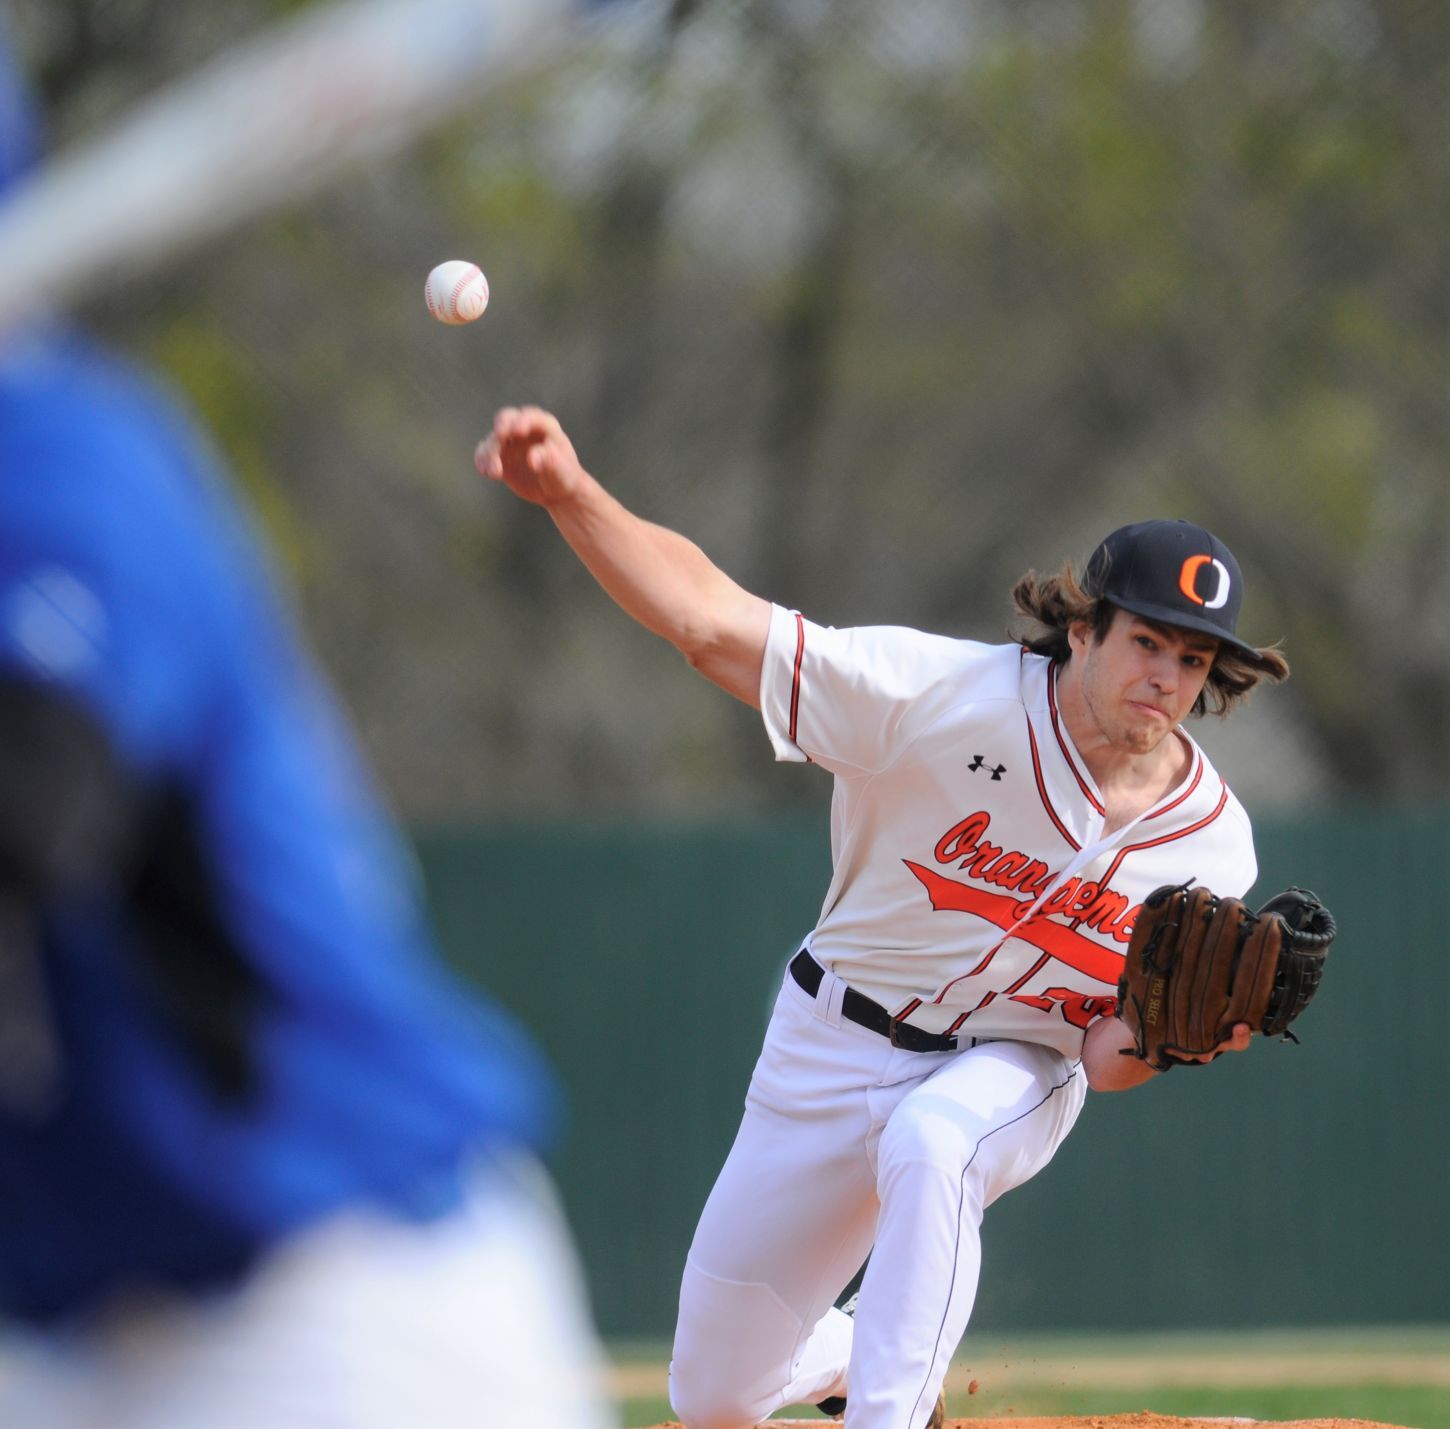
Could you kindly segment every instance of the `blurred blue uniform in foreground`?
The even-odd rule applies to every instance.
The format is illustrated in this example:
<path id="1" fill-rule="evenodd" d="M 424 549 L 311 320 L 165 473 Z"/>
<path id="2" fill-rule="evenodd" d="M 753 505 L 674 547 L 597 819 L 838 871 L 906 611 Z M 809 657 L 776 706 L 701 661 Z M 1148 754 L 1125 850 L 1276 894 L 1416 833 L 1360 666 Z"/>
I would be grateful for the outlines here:
<path id="1" fill-rule="evenodd" d="M 551 1075 L 515 1023 L 446 973 L 424 928 L 410 854 L 371 789 L 344 724 L 293 634 L 239 510 L 191 424 L 153 385 L 73 332 L 58 327 L 0 333 L 0 1315 L 13 1324 L 0 1358 L 0 1423 L 20 1429 L 232 1429 L 532 1427 L 543 1395 L 574 1429 L 608 1429 L 597 1351 L 567 1233 L 534 1155 L 556 1129 Z M 0 191 L 28 164 L 34 124 L 0 42 Z"/>
<path id="2" fill-rule="evenodd" d="M 44 982 L 33 1003 L 55 1058 L 49 1072 L 0 1071 L 0 1300 L 29 1315 L 68 1310 L 131 1278 L 197 1283 L 241 1268 L 260 1244 L 349 1200 L 372 1199 L 405 1215 L 432 1216 L 456 1203 L 465 1152 L 490 1141 L 537 1146 L 552 1123 L 543 1067 L 511 1023 L 463 998 L 432 961 L 397 837 L 374 803 L 347 736 L 261 580 L 250 543 L 194 437 L 155 393 L 77 340 L 53 338 L 0 350 L 0 683 L 38 686 L 43 698 L 93 721 L 115 761 L 105 849 L 37 895 Z M 35 760 L 10 740 L 7 760 Z"/>

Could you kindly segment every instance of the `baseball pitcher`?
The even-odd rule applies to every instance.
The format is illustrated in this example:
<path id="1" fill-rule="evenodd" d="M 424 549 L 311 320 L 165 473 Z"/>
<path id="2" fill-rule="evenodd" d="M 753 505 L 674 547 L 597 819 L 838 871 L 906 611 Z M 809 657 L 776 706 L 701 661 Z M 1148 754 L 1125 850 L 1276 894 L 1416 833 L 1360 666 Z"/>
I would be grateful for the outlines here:
<path id="1" fill-rule="evenodd" d="M 1282 1032 L 1312 994 L 1334 925 L 1312 894 L 1293 889 L 1257 916 L 1239 901 L 1257 874 L 1246 812 L 1181 724 L 1192 714 L 1227 711 L 1261 679 L 1284 680 L 1288 662 L 1236 634 L 1243 585 L 1235 558 L 1215 536 L 1186 522 L 1151 521 L 1112 532 L 1082 571 L 1022 577 L 1013 599 L 1034 628 L 1021 642 L 993 646 L 895 628 L 832 629 L 745 592 L 683 537 L 631 515 L 585 471 L 555 417 L 532 408 L 502 410 L 475 457 L 480 472 L 543 508 L 610 597 L 716 684 L 760 711 L 777 759 L 818 763 L 834 777 L 831 880 L 817 924 L 788 963 L 734 1145 L 701 1217 L 684 1272 L 671 1373 L 671 1402 L 688 1429 L 748 1429 L 788 1403 L 811 1400 L 855 1429 L 921 1429 L 943 1423 L 943 1381 L 976 1296 L 984 1208 L 1044 1168 L 1075 1123 L 1087 1092 L 1131 1089 L 1167 1069 L 1246 1049 L 1254 1031 Z M 853 1315 L 834 1303 L 870 1254 Z"/>

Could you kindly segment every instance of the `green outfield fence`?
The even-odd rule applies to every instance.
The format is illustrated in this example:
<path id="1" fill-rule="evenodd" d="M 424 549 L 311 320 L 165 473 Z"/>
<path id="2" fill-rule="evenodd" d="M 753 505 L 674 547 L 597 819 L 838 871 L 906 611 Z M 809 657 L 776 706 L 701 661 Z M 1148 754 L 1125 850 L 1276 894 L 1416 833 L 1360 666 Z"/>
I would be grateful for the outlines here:
<path id="1" fill-rule="evenodd" d="M 1257 820 L 1261 896 L 1294 882 L 1317 890 L 1341 924 L 1323 991 L 1299 1024 L 1303 1046 L 1260 1045 L 1209 1070 L 1181 1070 L 1129 1094 L 1092 1098 L 1075 1132 L 1045 1174 L 990 1210 L 976 1324 L 1014 1330 L 1450 1322 L 1444 1219 L 1450 1186 L 1450 1106 L 1443 1052 L 1450 1002 L 1443 891 L 1450 879 L 1450 811 L 1336 807 Z M 825 809 L 817 815 L 732 823 L 494 825 L 417 834 L 435 925 L 451 959 L 515 1010 L 548 1048 L 572 1099 L 570 1132 L 554 1163 L 585 1259 L 601 1329 L 609 1336 L 665 1336 L 672 1326 L 678 1277 L 695 1218 L 732 1137 L 771 998 L 787 957 L 814 920 L 829 872 Z"/>

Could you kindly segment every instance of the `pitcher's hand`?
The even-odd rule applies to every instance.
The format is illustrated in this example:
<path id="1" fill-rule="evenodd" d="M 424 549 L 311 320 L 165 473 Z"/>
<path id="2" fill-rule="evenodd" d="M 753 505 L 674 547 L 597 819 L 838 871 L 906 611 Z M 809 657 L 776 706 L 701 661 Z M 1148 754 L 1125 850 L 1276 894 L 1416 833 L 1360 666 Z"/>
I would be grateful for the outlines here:
<path id="1" fill-rule="evenodd" d="M 568 500 L 587 479 L 573 447 L 555 416 L 539 407 L 502 408 L 495 417 L 492 433 L 477 445 L 474 457 L 475 467 L 483 477 L 502 482 L 522 499 L 546 507 Z"/>

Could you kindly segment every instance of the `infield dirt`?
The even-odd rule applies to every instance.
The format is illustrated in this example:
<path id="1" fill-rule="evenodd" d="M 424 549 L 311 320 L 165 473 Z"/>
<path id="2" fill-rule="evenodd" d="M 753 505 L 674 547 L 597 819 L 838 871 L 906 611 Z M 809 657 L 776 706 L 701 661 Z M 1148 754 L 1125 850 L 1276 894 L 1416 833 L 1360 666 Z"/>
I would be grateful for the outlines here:
<path id="1" fill-rule="evenodd" d="M 985 1426 L 993 1426 L 997 1429 L 1203 1429 L 1210 1425 L 1263 1425 L 1278 1429 L 1408 1429 L 1408 1426 L 1388 1425 L 1364 1420 L 1328 1419 L 1286 1421 L 1262 1421 L 1239 1418 L 1182 1418 L 1145 1413 L 1041 1418 L 1022 1418 L 1011 1416 L 989 1418 L 954 1418 L 946 1420 L 946 1429 L 981 1429 Z M 771 1420 L 770 1429 L 780 1426 L 827 1426 L 832 1420 Z M 651 1429 L 684 1429 L 677 1421 L 667 1421 Z"/>

